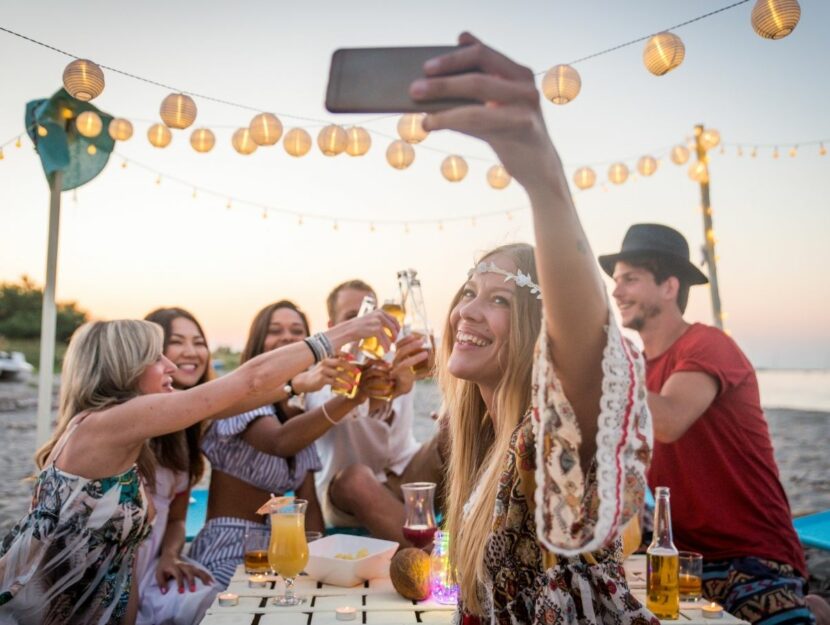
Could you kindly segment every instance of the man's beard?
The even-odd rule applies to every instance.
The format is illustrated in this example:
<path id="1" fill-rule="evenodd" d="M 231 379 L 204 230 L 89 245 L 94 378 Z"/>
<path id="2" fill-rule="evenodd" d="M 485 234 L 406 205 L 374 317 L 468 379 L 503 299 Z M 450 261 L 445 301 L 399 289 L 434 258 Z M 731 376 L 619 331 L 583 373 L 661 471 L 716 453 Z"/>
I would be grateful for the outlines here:
<path id="1" fill-rule="evenodd" d="M 622 324 L 627 328 L 640 332 L 644 329 L 648 320 L 657 317 L 661 312 L 661 308 L 657 305 L 645 306 L 647 305 L 640 305 L 640 314 L 633 317 L 626 323 Z"/>

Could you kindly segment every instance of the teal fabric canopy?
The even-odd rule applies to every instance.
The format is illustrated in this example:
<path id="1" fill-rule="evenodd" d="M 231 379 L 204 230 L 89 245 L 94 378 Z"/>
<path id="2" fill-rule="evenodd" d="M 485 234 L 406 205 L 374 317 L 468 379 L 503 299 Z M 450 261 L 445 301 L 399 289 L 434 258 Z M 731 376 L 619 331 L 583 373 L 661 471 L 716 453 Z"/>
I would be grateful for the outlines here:
<path id="1" fill-rule="evenodd" d="M 26 106 L 25 121 L 27 132 L 34 143 L 48 181 L 56 170 L 63 170 L 62 190 L 66 191 L 82 186 L 97 176 L 106 165 L 114 146 L 114 141 L 107 132 L 112 116 L 102 112 L 91 104 L 77 100 L 68 94 L 63 88 L 50 98 L 30 101 Z M 95 111 L 102 120 L 102 131 L 97 137 L 87 138 L 78 133 L 74 123 L 67 123 L 67 117 L 74 119 L 84 111 Z M 41 137 L 38 132 L 38 125 L 46 129 L 46 135 Z M 96 146 L 95 154 L 89 154 L 89 145 Z"/>

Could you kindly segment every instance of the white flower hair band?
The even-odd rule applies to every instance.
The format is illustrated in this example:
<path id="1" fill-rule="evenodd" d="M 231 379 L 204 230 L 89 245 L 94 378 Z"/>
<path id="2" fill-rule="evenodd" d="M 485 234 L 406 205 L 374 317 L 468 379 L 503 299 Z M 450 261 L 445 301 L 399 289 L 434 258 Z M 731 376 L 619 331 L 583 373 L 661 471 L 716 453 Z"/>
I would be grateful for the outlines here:
<path id="1" fill-rule="evenodd" d="M 539 286 L 533 282 L 529 274 L 525 274 L 519 269 L 516 275 L 499 267 L 491 261 L 487 262 L 482 261 L 473 268 L 468 271 L 468 278 L 472 277 L 473 274 L 494 273 L 505 276 L 504 282 L 512 281 L 519 287 L 526 287 L 530 288 L 531 294 L 535 294 L 537 299 L 542 300 L 542 295 Z"/>

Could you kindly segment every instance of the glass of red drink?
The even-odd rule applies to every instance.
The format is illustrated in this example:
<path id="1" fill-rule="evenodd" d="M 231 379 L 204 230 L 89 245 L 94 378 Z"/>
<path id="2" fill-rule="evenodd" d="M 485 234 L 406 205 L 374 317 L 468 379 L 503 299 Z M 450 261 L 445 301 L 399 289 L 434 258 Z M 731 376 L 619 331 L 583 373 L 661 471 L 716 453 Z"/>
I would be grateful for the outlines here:
<path id="1" fill-rule="evenodd" d="M 414 482 L 401 485 L 404 498 L 406 516 L 403 531 L 404 538 L 414 546 L 420 548 L 427 548 L 431 545 L 435 533 L 437 529 L 434 511 L 434 497 L 436 484 L 431 482 Z"/>

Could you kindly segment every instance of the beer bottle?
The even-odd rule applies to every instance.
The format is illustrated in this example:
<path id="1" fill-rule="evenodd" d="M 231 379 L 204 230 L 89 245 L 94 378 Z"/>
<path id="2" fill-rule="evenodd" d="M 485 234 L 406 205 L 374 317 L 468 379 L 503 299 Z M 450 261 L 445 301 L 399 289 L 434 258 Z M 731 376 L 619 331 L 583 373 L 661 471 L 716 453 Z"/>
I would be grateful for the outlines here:
<path id="1" fill-rule="evenodd" d="M 680 611 L 679 586 L 679 554 L 673 542 L 671 520 L 669 487 L 657 487 L 654 515 L 654 528 L 653 539 L 647 550 L 647 608 L 659 619 L 678 619 Z"/>

